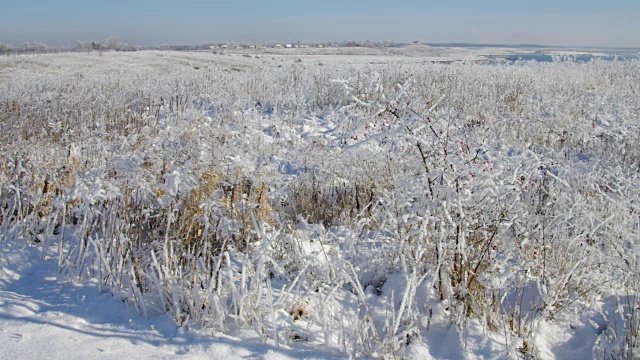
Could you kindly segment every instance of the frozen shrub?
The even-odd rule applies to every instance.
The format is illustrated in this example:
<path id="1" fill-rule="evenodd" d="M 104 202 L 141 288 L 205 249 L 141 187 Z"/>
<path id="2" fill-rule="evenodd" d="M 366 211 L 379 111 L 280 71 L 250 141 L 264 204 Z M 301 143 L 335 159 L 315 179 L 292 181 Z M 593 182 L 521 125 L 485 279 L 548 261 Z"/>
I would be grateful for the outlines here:
<path id="1" fill-rule="evenodd" d="M 623 310 L 612 316 L 596 347 L 605 356 L 629 357 L 638 353 L 638 201 L 640 152 L 637 125 L 639 62 L 522 64 L 499 66 L 464 64 L 368 64 L 362 67 L 330 62 L 308 67 L 284 62 L 280 67 L 258 62 L 251 68 L 212 63 L 210 54 L 193 54 L 189 64 L 163 60 L 158 68 L 149 64 L 183 54 L 146 52 L 127 53 L 106 52 L 92 71 L 76 71 L 73 64 L 94 61 L 93 54 L 78 53 L 3 59 L 15 67 L 0 87 L 0 242 L 23 240 L 41 248 L 43 257 L 58 256 L 60 278 L 95 278 L 104 288 L 120 293 L 143 314 L 168 312 L 182 325 L 192 321 L 218 332 L 236 327 L 253 328 L 261 337 L 277 342 L 304 341 L 334 347 L 353 356 L 400 356 L 435 328 L 453 325 L 462 333 L 474 322 L 505 338 L 507 351 L 535 354 L 534 330 L 541 322 L 557 320 L 577 306 L 617 300 Z"/>

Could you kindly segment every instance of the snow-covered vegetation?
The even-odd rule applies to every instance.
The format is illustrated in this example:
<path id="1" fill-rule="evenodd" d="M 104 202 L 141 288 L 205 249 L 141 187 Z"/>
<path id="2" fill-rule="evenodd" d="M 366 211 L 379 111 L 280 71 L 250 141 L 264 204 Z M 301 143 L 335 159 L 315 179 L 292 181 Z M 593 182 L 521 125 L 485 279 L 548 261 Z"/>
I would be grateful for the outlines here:
<path id="1" fill-rule="evenodd" d="M 201 53 L 143 52 L 125 54 L 107 52 L 0 57 L 0 245 L 22 242 L 39 249 L 43 261 L 58 261 L 58 280 L 96 281 L 102 290 L 121 297 L 146 317 L 169 313 L 180 326 L 199 326 L 214 335 L 248 330 L 270 345 L 295 348 L 322 348 L 339 356 L 401 358 L 553 358 L 634 358 L 640 354 L 640 121 L 640 61 L 527 63 L 510 65 L 428 64 L 418 58 L 389 61 L 382 57 L 366 61 L 234 57 Z"/>

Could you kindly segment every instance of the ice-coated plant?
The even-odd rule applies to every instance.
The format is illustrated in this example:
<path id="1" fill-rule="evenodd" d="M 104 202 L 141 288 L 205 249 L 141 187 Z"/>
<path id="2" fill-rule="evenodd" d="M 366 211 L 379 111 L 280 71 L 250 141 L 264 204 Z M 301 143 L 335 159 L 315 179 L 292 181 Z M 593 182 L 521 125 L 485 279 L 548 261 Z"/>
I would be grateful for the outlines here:
<path id="1" fill-rule="evenodd" d="M 263 340 L 284 346 L 299 342 L 330 347 L 351 356 L 400 357 L 435 331 L 455 331 L 464 342 L 476 325 L 498 338 L 506 356 L 535 355 L 537 328 L 585 309 L 602 312 L 607 324 L 594 347 L 597 356 L 631 358 L 638 355 L 638 269 L 640 132 L 637 125 L 640 64 L 636 61 L 499 65 L 403 63 L 399 65 L 290 62 L 278 67 L 263 61 L 236 66 L 213 62 L 208 54 L 189 54 L 191 63 L 182 61 L 184 54 L 170 52 L 104 53 L 96 63 L 96 54 L 81 53 L 2 57 L 13 69 L 0 86 L 0 242 L 24 241 L 41 249 L 42 258 L 58 260 L 60 279 L 83 281 L 91 279 L 136 307 L 144 317 L 167 312 L 182 326 L 197 325 L 218 333 L 251 328 Z"/>

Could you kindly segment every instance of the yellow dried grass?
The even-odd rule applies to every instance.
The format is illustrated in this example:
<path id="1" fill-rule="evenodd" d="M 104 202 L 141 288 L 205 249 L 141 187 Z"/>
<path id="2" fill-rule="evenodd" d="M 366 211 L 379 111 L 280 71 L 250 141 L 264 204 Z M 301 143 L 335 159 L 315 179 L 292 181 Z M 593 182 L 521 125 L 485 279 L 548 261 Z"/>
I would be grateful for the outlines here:
<path id="1" fill-rule="evenodd" d="M 232 218 L 240 219 L 245 229 L 252 226 L 251 212 L 252 210 L 257 220 L 273 224 L 273 219 L 271 215 L 272 209 L 268 194 L 268 187 L 263 183 L 254 186 L 251 180 L 245 179 L 227 188 L 222 193 L 222 201 L 228 211 L 227 215 Z M 180 213 L 181 224 L 179 232 L 183 242 L 188 244 L 200 238 L 204 229 L 200 218 L 205 214 L 201 204 L 213 194 L 216 190 L 221 188 L 221 184 L 225 177 L 222 173 L 212 170 L 208 170 L 200 177 L 200 186 L 189 192 Z M 243 206 L 243 202 L 253 208 L 250 212 Z"/>
<path id="2" fill-rule="evenodd" d="M 59 180 L 53 179 L 48 175 L 45 176 L 43 181 L 39 175 L 33 175 L 36 179 L 34 187 L 41 188 L 42 190 L 42 199 L 35 205 L 34 209 L 39 217 L 44 217 L 53 213 L 53 199 L 74 186 L 76 176 L 80 163 L 76 157 L 70 157 L 66 165 L 57 168 L 54 172 L 60 175 Z M 57 167 L 53 162 L 48 162 L 43 167 L 48 169 Z"/>

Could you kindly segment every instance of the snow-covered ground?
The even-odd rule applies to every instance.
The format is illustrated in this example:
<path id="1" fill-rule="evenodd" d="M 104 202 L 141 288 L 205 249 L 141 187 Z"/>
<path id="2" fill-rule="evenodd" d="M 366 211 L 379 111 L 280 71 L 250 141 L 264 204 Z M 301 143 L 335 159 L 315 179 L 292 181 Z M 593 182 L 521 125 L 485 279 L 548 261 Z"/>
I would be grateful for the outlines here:
<path id="1" fill-rule="evenodd" d="M 161 313 L 144 318 L 121 297 L 90 282 L 58 281 L 56 260 L 52 257 L 42 262 L 40 250 L 24 241 L 19 241 L 1 249 L 0 283 L 0 359 L 170 359 L 177 358 L 200 359 L 323 359 L 346 358 L 346 354 L 296 342 L 287 345 L 261 339 L 252 331 L 237 329 L 230 334 L 206 333 L 198 327 L 178 327 L 170 316 Z M 507 351 L 509 338 L 488 334 L 479 323 L 473 322 L 461 333 L 453 327 L 438 325 L 437 319 L 427 318 L 423 321 L 436 323 L 425 332 L 421 343 L 409 346 L 404 356 L 409 359 L 491 359 L 514 358 L 516 350 Z M 597 357 L 592 348 L 606 329 L 606 316 L 615 317 L 615 299 L 609 299 L 609 305 L 598 304 L 597 311 L 590 309 L 586 314 L 569 317 L 560 322 L 542 323 L 534 336 L 540 359 L 585 359 Z"/>
<path id="2" fill-rule="evenodd" d="M 481 65 L 479 51 L 413 47 L 381 53 L 284 52 L 215 54 L 208 52 L 75 53 L 0 57 L 0 358 L 295 358 L 530 359 L 634 358 L 640 352 L 640 221 L 637 214 L 640 201 L 639 61 L 614 62 Z"/>
<path id="3" fill-rule="evenodd" d="M 260 339 L 252 332 L 239 330 L 232 334 L 217 334 L 205 333 L 199 328 L 178 327 L 170 316 L 162 314 L 143 317 L 122 298 L 91 282 L 77 283 L 70 281 L 58 281 L 56 258 L 41 261 L 41 252 L 24 241 L 19 241 L 1 249 L 0 279 L 0 359 L 172 359 L 176 358 L 195 359 L 327 359 L 340 357 L 339 353 L 308 348 L 303 345 L 292 346 L 269 344 Z"/>

